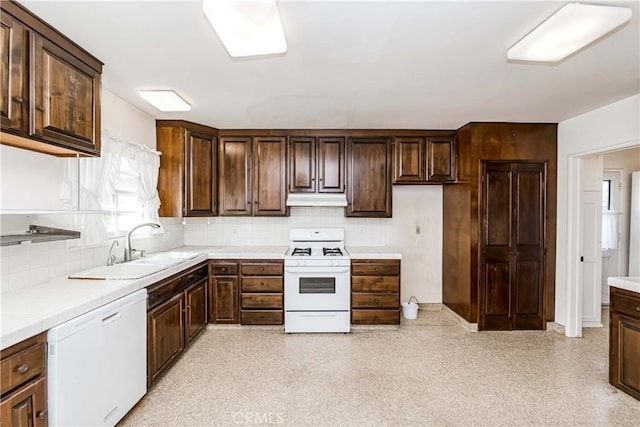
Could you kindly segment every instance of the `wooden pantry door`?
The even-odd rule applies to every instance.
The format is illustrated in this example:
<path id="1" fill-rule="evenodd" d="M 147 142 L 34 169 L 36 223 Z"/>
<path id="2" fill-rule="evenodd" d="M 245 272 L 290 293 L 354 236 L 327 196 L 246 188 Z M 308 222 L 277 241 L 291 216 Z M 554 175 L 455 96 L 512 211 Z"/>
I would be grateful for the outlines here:
<path id="1" fill-rule="evenodd" d="M 544 329 L 544 282 L 545 252 L 544 248 L 546 167 L 544 163 L 530 162 L 484 162 L 482 169 L 481 211 L 480 286 L 479 292 L 480 304 L 479 330 Z"/>

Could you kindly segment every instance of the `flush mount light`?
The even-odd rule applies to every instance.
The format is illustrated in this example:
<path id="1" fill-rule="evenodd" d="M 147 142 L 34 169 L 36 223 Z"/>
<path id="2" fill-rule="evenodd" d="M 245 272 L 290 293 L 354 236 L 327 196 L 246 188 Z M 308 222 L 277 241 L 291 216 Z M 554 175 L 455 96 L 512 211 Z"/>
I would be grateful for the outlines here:
<path id="1" fill-rule="evenodd" d="M 140 96 L 159 110 L 164 112 L 183 111 L 191 111 L 191 106 L 172 90 L 150 90 L 148 91 L 144 90 L 140 92 Z"/>
<path id="2" fill-rule="evenodd" d="M 287 45 L 277 5 L 275 0 L 203 0 L 202 4 L 204 13 L 228 52 L 233 57 L 242 57 L 283 53 L 287 51 Z"/>
<path id="3" fill-rule="evenodd" d="M 564 6 L 508 50 L 507 55 L 508 60 L 521 61 L 530 61 L 556 63 L 612 31 L 627 22 L 631 17 L 631 8 L 574 3 L 570 3 Z"/>

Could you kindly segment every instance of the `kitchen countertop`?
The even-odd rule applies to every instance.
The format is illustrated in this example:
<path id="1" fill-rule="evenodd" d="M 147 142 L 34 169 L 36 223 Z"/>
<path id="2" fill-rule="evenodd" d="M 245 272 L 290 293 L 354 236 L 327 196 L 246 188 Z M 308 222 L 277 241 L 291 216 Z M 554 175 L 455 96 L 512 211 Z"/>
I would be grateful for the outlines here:
<path id="1" fill-rule="evenodd" d="M 0 304 L 0 348 L 3 349 L 124 296 L 171 276 L 208 259 L 281 259 L 288 248 L 284 246 L 252 247 L 196 246 L 185 246 L 165 252 L 190 250 L 202 253 L 190 260 L 139 279 L 129 280 L 95 280 L 69 279 L 65 276 L 40 284 L 2 294 Z"/>
<path id="2" fill-rule="evenodd" d="M 139 279 L 127 280 L 94 280 L 70 279 L 66 276 L 59 277 L 48 282 L 1 294 L 0 309 L 0 348 L 4 349 L 19 342 L 131 293 L 148 286 L 198 264 L 208 259 L 282 259 L 288 248 L 287 246 L 184 246 L 165 252 L 180 251 L 192 251 L 200 253 L 197 257 L 177 265 Z M 394 248 L 383 246 L 347 246 L 352 259 L 401 259 L 401 253 Z"/>
<path id="3" fill-rule="evenodd" d="M 402 255 L 400 251 L 394 248 L 387 246 L 345 246 L 352 259 L 401 259 Z"/>
<path id="4" fill-rule="evenodd" d="M 607 283 L 611 286 L 623 289 L 638 293 L 640 293 L 640 277 L 608 277 Z"/>

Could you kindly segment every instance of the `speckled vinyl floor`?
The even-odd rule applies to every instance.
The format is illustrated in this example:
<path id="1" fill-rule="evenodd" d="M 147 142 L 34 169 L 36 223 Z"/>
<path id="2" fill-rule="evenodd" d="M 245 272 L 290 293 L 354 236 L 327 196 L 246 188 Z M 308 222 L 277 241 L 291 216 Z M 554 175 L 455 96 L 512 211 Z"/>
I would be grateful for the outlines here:
<path id="1" fill-rule="evenodd" d="M 608 333 L 606 329 L 586 329 L 582 339 L 571 339 L 555 332 L 466 332 L 444 311 L 421 311 L 418 320 L 404 322 L 399 328 L 359 329 L 350 334 L 286 335 L 277 329 L 233 328 L 209 328 L 122 422 L 121 426 L 224 426 L 257 425 L 316 426 L 451 426 L 465 425 L 488 426 L 581 426 L 640 426 L 640 402 L 610 386 L 608 382 Z"/>

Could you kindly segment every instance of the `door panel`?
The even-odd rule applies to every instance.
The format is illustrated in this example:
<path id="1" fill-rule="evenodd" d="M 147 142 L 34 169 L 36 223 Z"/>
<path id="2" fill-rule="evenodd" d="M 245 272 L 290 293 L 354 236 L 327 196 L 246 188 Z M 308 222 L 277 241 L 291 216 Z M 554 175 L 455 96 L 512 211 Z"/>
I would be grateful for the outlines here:
<path id="1" fill-rule="evenodd" d="M 581 209 L 580 226 L 582 239 L 581 244 L 581 265 L 579 281 L 582 288 L 582 322 L 588 326 L 601 326 L 601 299 L 602 295 L 601 288 L 602 248 L 601 235 L 602 219 L 602 186 L 603 160 L 602 156 L 591 156 L 581 160 Z"/>
<path id="2" fill-rule="evenodd" d="M 315 138 L 311 137 L 291 137 L 289 142 L 290 160 L 289 170 L 290 174 L 289 181 L 289 191 L 293 193 L 306 192 L 315 192 L 316 188 L 315 173 Z"/>
<path id="3" fill-rule="evenodd" d="M 485 240 L 485 245 L 490 246 L 510 246 L 511 242 L 511 174 L 509 169 L 505 171 L 492 171 L 487 173 L 486 180 L 486 191 L 483 206 L 485 210 L 486 227 Z"/>
<path id="4" fill-rule="evenodd" d="M 517 221 L 516 228 L 517 226 L 516 245 L 530 245 L 539 246 L 543 237 L 540 228 L 542 224 L 540 216 L 542 214 L 541 203 L 541 191 L 540 174 L 535 172 L 523 172 L 518 174 L 516 203 L 517 201 L 517 213 L 516 217 Z"/>
<path id="5" fill-rule="evenodd" d="M 347 206 L 345 215 L 349 217 L 392 217 L 391 175 L 392 163 L 391 140 L 387 138 L 350 138 L 347 147 L 347 168 L 348 172 L 347 189 Z"/>
<path id="6" fill-rule="evenodd" d="M 341 137 L 321 137 L 318 141 L 318 155 L 317 159 L 318 183 L 318 192 L 323 193 L 343 193 L 345 190 L 345 140 Z"/>
<path id="7" fill-rule="evenodd" d="M 508 162 L 485 162 L 482 171 L 482 234 L 481 261 L 483 276 L 480 285 L 481 310 L 479 322 L 480 329 L 508 330 L 513 329 L 544 329 L 544 242 L 545 181 L 545 167 L 544 163 Z"/>
<path id="8" fill-rule="evenodd" d="M 1 22 L 0 29 L 0 80 L 1 84 L 0 97 L 0 118 L 2 127 L 26 133 L 28 129 L 28 72 L 28 52 L 29 34 L 23 25 L 6 13 L 1 13 L 0 18 Z"/>
<path id="9" fill-rule="evenodd" d="M 217 214 L 216 203 L 216 148 L 215 139 L 210 136 L 196 134 L 189 131 L 187 138 L 187 154 L 188 158 L 187 162 L 187 178 L 188 182 L 187 197 L 187 205 L 186 216 L 213 216 Z"/>
<path id="10" fill-rule="evenodd" d="M 509 263 L 487 263 L 485 266 L 485 315 L 489 316 L 493 315 L 510 316 L 510 267 Z"/>
<path id="11" fill-rule="evenodd" d="M 211 306 L 210 321 L 213 323 L 238 323 L 238 281 L 237 277 L 223 277 L 213 276 L 211 282 L 210 297 L 212 301 Z"/>
<path id="12" fill-rule="evenodd" d="M 534 315 L 539 313 L 541 308 L 540 305 L 541 300 L 539 293 L 540 288 L 539 284 L 541 277 L 539 268 L 540 264 L 537 262 L 528 262 L 517 262 L 516 271 L 516 278 L 515 282 L 517 287 L 515 291 L 515 296 L 516 300 L 515 307 L 515 315 Z"/>
<path id="13" fill-rule="evenodd" d="M 254 138 L 255 162 L 255 171 L 253 203 L 253 215 L 286 215 L 286 139 L 283 137 L 258 137 Z"/>
<path id="14" fill-rule="evenodd" d="M 251 192 L 252 156 L 251 137 L 224 137 L 220 138 L 219 157 L 219 201 L 220 215 L 251 215 L 252 211 L 252 206 L 251 202 L 252 196 Z"/>
<path id="15" fill-rule="evenodd" d="M 426 182 L 426 162 L 425 157 L 426 143 L 425 138 L 419 137 L 396 137 L 394 145 L 395 146 L 394 165 L 394 183 L 405 183 Z"/>
<path id="16" fill-rule="evenodd" d="M 199 282 L 192 285 L 185 290 L 186 312 L 185 345 L 189 346 L 195 337 L 206 327 L 207 321 L 207 279 L 205 278 Z"/>

